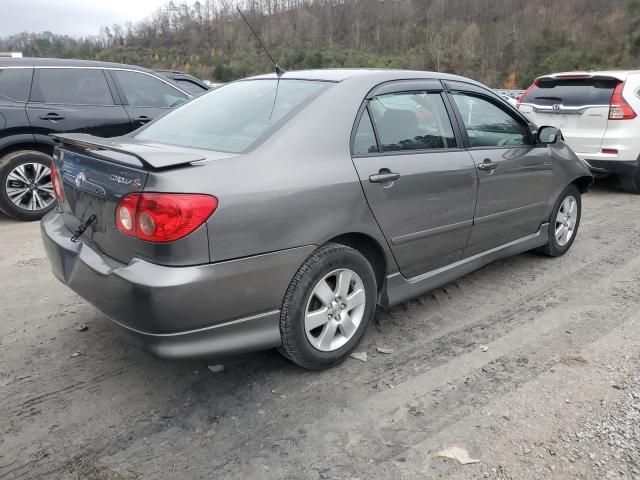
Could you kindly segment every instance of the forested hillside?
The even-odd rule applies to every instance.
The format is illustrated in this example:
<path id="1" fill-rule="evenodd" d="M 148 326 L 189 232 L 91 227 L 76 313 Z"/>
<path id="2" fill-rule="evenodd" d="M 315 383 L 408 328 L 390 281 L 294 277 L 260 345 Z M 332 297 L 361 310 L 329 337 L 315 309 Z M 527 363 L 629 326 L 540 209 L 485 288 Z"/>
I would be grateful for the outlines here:
<path id="1" fill-rule="evenodd" d="M 248 17 L 283 66 L 288 69 L 324 67 L 394 67 L 452 72 L 472 77 L 493 86 L 524 87 L 536 76 L 546 72 L 569 69 L 640 68 L 640 0 L 250 0 L 241 2 Z M 97 59 L 184 70 L 209 79 L 225 81 L 271 69 L 268 61 L 235 11 L 235 2 L 228 0 L 204 0 L 189 5 L 171 2 L 142 23 L 104 27 L 94 38 L 78 39 L 44 33 L 25 33 L 0 40 L 0 50 L 18 50 L 29 56 L 47 56 Z"/>

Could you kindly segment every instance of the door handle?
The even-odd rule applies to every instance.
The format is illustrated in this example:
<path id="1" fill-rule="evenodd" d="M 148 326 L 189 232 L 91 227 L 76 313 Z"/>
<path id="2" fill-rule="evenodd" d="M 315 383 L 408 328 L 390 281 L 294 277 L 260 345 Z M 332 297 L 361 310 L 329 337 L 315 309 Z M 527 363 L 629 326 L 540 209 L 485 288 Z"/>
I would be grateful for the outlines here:
<path id="1" fill-rule="evenodd" d="M 151 118 L 145 115 L 142 115 L 135 118 L 134 119 L 135 122 L 142 123 L 142 124 L 147 123 L 152 120 L 151 119 Z"/>
<path id="2" fill-rule="evenodd" d="M 372 183 L 391 183 L 398 180 L 402 176 L 398 173 L 395 173 L 390 171 L 389 169 L 384 168 L 379 170 L 378 174 L 374 174 L 369 176 L 369 181 Z"/>
<path id="3" fill-rule="evenodd" d="M 498 162 L 494 162 L 489 159 L 485 159 L 482 163 L 477 166 L 478 169 L 485 171 L 491 171 L 495 170 L 498 166 Z"/>
<path id="4" fill-rule="evenodd" d="M 50 112 L 48 113 L 43 115 L 39 117 L 40 119 L 45 120 L 52 120 L 52 121 L 65 119 L 65 117 L 58 114 L 54 112 Z"/>

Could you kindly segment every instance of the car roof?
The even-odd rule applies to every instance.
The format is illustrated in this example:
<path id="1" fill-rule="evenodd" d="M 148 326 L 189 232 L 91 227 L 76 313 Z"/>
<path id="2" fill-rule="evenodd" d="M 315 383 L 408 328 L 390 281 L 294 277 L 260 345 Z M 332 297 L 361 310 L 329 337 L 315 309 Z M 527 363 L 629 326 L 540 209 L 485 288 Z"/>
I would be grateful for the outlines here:
<path id="1" fill-rule="evenodd" d="M 600 77 L 617 79 L 623 81 L 631 74 L 639 74 L 640 70 L 604 70 L 602 71 L 572 71 L 555 73 L 541 76 L 537 78 L 537 80 L 546 79 L 575 78 L 595 78 Z"/>
<path id="2" fill-rule="evenodd" d="M 310 70 L 288 71 L 280 76 L 281 79 L 292 79 L 313 80 L 339 82 L 353 78 L 376 80 L 381 82 L 397 80 L 428 79 L 461 81 L 481 85 L 479 82 L 460 76 L 437 72 L 394 69 L 364 69 L 320 69 Z M 274 73 L 270 73 L 251 77 L 247 79 L 276 79 L 279 77 Z"/>
<path id="3" fill-rule="evenodd" d="M 17 66 L 30 67 L 82 67 L 105 68 L 123 68 L 148 72 L 152 70 L 137 66 L 118 63 L 94 61 L 90 60 L 60 59 L 54 58 L 0 58 L 0 67 L 13 67 Z"/>

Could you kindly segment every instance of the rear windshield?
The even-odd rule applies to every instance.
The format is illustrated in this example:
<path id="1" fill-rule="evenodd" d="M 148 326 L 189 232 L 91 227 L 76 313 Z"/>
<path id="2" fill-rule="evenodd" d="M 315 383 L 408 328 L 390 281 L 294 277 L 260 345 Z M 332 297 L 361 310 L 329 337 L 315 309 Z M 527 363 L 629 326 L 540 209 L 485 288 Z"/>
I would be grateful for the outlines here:
<path id="1" fill-rule="evenodd" d="M 528 92 L 521 100 L 522 103 L 527 103 L 542 106 L 549 106 L 559 104 L 566 106 L 580 106 L 609 105 L 615 87 L 618 81 L 614 79 L 546 79 L 541 81 Z"/>
<path id="2" fill-rule="evenodd" d="M 259 140 L 271 134 L 314 98 L 332 84 L 327 82 L 299 80 L 281 80 L 269 79 L 241 81 L 229 84 L 212 91 L 167 114 L 138 133 L 133 137 L 139 140 L 235 153 L 240 153 L 246 150 Z"/>

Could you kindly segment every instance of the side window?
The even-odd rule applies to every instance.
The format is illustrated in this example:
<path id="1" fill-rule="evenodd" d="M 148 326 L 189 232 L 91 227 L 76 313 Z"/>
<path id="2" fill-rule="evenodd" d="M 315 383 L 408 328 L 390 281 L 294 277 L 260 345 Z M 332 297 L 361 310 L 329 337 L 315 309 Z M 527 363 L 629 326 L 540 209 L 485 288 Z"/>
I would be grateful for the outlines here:
<path id="1" fill-rule="evenodd" d="M 451 123 L 442 98 L 439 93 L 431 93 L 416 91 L 387 94 L 378 96 L 369 103 L 378 131 L 382 152 L 410 150 L 419 150 L 449 148 L 456 148 L 456 143 Z"/>
<path id="2" fill-rule="evenodd" d="M 0 69 L 0 96 L 13 101 L 20 102 L 25 102 L 28 100 L 31 84 L 33 69 L 31 68 L 11 68 L 7 69 Z"/>
<path id="3" fill-rule="evenodd" d="M 136 107 L 147 107 L 170 108 L 175 107 L 183 103 L 187 100 L 187 96 L 168 84 L 148 74 L 129 71 L 114 70 L 112 72 L 117 79 L 122 89 L 127 101 L 128 105 Z"/>
<path id="4" fill-rule="evenodd" d="M 459 92 L 453 92 L 452 96 L 461 114 L 469 139 L 471 147 L 518 146 L 531 144 L 529 130 L 526 124 L 484 98 L 470 94 Z"/>
<path id="5" fill-rule="evenodd" d="M 115 105 L 103 71 L 99 69 L 56 69 L 41 68 L 36 70 L 36 77 L 31 95 L 31 101 L 55 104 L 86 105 Z"/>
<path id="6" fill-rule="evenodd" d="M 358 125 L 353 143 L 353 155 L 365 155 L 371 153 L 378 153 L 378 148 L 372 123 L 367 109 L 365 109 Z"/>

